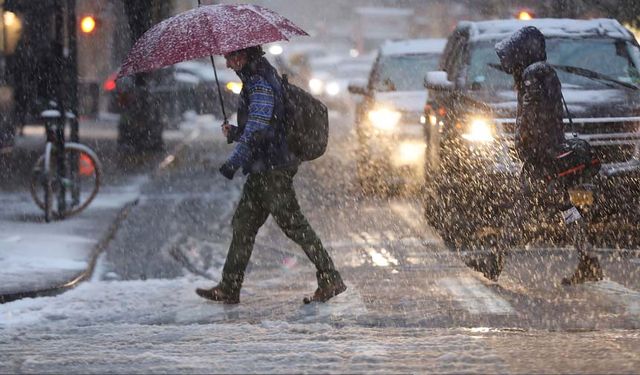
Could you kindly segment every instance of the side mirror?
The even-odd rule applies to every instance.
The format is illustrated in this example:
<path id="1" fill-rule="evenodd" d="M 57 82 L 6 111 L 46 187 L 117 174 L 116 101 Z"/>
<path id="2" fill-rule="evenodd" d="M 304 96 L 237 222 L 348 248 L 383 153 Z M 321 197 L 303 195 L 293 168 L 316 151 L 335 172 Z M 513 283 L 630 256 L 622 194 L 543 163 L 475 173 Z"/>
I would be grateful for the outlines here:
<path id="1" fill-rule="evenodd" d="M 455 86 L 453 82 L 449 81 L 447 78 L 447 73 L 444 71 L 432 71 L 427 73 L 424 82 L 424 86 L 428 89 L 439 91 L 449 91 L 453 90 Z"/>
<path id="2" fill-rule="evenodd" d="M 348 86 L 348 91 L 353 94 L 364 95 L 366 95 L 367 91 L 366 87 L 362 85 L 354 83 L 350 83 Z"/>

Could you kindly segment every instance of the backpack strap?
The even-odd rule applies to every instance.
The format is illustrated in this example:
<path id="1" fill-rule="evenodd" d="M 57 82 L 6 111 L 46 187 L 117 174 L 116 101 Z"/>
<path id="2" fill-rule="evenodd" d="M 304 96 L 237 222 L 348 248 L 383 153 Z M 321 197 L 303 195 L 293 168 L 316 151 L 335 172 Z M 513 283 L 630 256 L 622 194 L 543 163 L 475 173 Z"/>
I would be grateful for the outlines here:
<path id="1" fill-rule="evenodd" d="M 568 117 L 570 125 L 571 130 L 575 138 L 576 137 L 578 136 L 576 131 L 575 130 L 571 114 L 568 108 L 568 107 L 561 90 L 561 98 Z"/>

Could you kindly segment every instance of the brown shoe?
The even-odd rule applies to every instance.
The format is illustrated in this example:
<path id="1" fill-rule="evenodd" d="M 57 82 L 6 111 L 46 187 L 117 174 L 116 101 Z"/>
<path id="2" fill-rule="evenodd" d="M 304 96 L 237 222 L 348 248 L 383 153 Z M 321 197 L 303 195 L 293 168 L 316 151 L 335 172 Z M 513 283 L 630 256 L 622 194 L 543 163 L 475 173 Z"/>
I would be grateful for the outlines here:
<path id="1" fill-rule="evenodd" d="M 319 286 L 311 297 L 305 297 L 302 301 L 306 304 L 313 302 L 325 302 L 337 295 L 345 291 L 347 287 L 342 280 L 338 272 L 328 273 L 317 272 Z"/>
<path id="2" fill-rule="evenodd" d="M 240 301 L 239 295 L 239 291 L 234 293 L 230 293 L 226 292 L 218 285 L 210 289 L 205 289 L 197 288 L 196 292 L 199 296 L 213 301 L 222 302 L 225 304 L 238 304 Z"/>
<path id="3" fill-rule="evenodd" d="M 566 277 L 562 279 L 562 285 L 573 285 L 580 284 L 586 282 L 592 282 L 599 281 L 603 279 L 603 272 L 600 266 L 599 262 L 597 258 L 584 255 L 580 257 L 580 261 L 576 270 L 570 277 Z"/>

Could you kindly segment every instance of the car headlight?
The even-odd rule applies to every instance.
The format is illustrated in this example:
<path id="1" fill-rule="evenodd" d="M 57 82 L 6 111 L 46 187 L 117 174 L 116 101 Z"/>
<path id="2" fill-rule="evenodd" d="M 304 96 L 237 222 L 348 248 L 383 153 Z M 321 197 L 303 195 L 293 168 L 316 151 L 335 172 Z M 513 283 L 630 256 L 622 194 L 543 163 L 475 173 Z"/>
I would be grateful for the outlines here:
<path id="1" fill-rule="evenodd" d="M 485 118 L 473 118 L 467 122 L 465 131 L 461 137 L 469 141 L 482 143 L 485 142 L 490 142 L 494 140 L 495 136 L 495 129 L 493 123 L 489 120 Z"/>
<path id="2" fill-rule="evenodd" d="M 386 108 L 379 109 L 373 110 L 368 113 L 368 118 L 374 127 L 383 130 L 391 130 L 395 128 L 401 117 L 401 113 L 397 111 Z"/>
<path id="3" fill-rule="evenodd" d="M 425 151 L 426 147 L 425 143 L 417 142 L 405 142 L 400 145 L 399 152 L 399 157 L 400 161 L 404 164 L 415 164 L 423 160 L 424 160 Z"/>
<path id="4" fill-rule="evenodd" d="M 275 45 L 270 46 L 268 50 L 270 54 L 275 55 L 281 55 L 283 52 L 283 47 L 277 44 Z"/>
<path id="5" fill-rule="evenodd" d="M 324 90 L 324 83 L 321 79 L 315 78 L 311 78 L 308 83 L 311 94 L 316 95 L 322 94 Z"/>
<path id="6" fill-rule="evenodd" d="M 237 82 L 231 81 L 226 84 L 226 87 L 227 89 L 235 94 L 240 94 L 240 93 L 242 89 L 242 84 L 241 82 Z"/>
<path id="7" fill-rule="evenodd" d="M 339 94 L 340 90 L 340 87 L 338 83 L 336 82 L 331 82 L 327 84 L 325 90 L 327 94 L 331 96 L 335 96 Z"/>

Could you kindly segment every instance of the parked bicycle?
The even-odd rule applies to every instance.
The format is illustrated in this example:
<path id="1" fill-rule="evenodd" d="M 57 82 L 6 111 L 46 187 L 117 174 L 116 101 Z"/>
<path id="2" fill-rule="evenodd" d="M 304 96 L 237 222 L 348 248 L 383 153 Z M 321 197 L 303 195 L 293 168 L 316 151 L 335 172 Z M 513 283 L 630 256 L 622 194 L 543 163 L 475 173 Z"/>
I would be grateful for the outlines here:
<path id="1" fill-rule="evenodd" d="M 87 207 L 95 197 L 99 190 L 102 171 L 102 166 L 95 152 L 83 144 L 72 142 L 65 142 L 65 126 L 68 120 L 73 118 L 74 114 L 67 112 L 63 118 L 59 109 L 50 109 L 42 112 L 47 140 L 44 153 L 36 162 L 32 170 L 31 185 L 31 193 L 35 203 L 45 212 L 45 221 L 50 222 L 53 218 L 62 219 L 78 213 Z"/>

